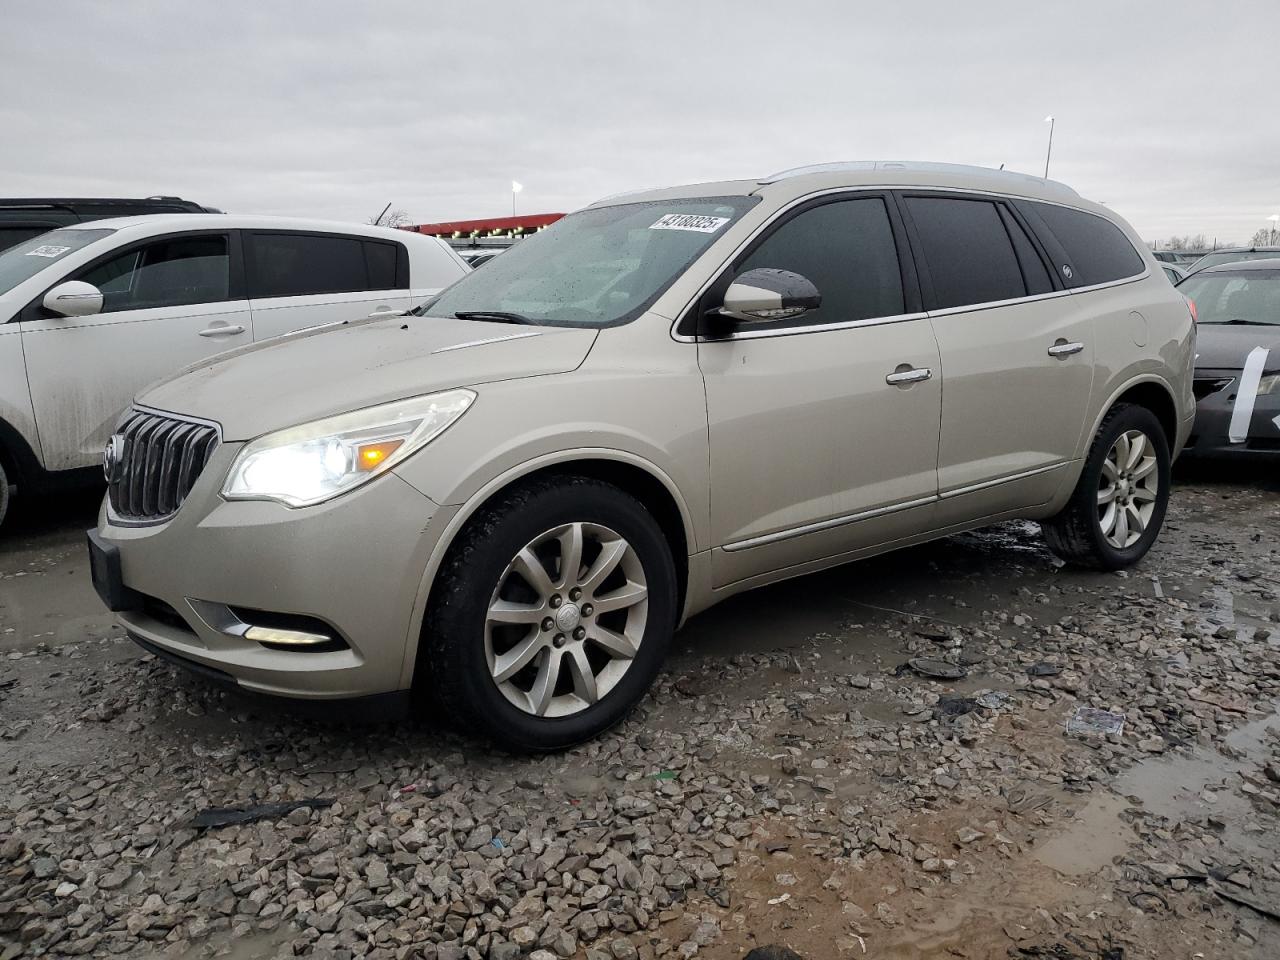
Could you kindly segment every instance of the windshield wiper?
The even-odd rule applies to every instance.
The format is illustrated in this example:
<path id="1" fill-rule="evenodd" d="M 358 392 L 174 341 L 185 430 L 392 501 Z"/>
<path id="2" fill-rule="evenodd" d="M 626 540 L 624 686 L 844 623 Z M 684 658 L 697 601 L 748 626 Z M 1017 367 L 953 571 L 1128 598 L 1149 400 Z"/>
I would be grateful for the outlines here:
<path id="1" fill-rule="evenodd" d="M 501 311 L 460 311 L 453 314 L 457 318 L 467 320 L 489 320 L 517 324 L 537 324 L 537 321 L 518 313 Z"/>
<path id="2" fill-rule="evenodd" d="M 1230 325 L 1274 325 L 1267 321 L 1239 318 L 1232 318 L 1232 319 L 1220 321 L 1206 321 L 1211 324 Z"/>

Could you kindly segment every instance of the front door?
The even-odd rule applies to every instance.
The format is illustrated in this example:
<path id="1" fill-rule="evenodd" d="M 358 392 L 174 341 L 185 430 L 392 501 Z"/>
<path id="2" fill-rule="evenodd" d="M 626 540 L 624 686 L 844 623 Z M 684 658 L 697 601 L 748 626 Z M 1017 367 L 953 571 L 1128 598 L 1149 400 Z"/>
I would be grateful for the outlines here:
<path id="1" fill-rule="evenodd" d="M 937 347 L 928 320 L 916 311 L 914 285 L 905 286 L 901 266 L 905 252 L 894 212 L 883 195 L 832 198 L 809 205 L 777 225 L 732 266 L 731 276 L 762 266 L 801 273 L 819 288 L 822 306 L 796 321 L 743 325 L 702 340 L 698 347 L 708 404 L 714 576 L 716 587 L 817 561 L 908 535 L 928 525 L 937 489 L 936 466 L 942 387 Z"/>
<path id="2" fill-rule="evenodd" d="M 235 299 L 228 233 L 199 233 L 149 241 L 112 254 L 63 279 L 88 281 L 101 291 L 105 302 L 100 314 L 78 317 L 53 316 L 37 304 L 25 311 L 20 326 L 36 425 L 45 469 L 62 470 L 96 465 L 120 415 L 140 389 L 194 361 L 253 341 L 248 301 Z"/>

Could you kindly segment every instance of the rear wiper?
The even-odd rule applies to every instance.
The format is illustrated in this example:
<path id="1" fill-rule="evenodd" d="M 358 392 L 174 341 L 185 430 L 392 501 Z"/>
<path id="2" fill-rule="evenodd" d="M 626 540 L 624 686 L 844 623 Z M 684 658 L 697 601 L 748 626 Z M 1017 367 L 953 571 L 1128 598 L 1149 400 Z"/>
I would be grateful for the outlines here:
<path id="1" fill-rule="evenodd" d="M 1232 319 L 1221 321 L 1207 321 L 1211 324 L 1232 325 L 1273 325 L 1265 321 L 1240 318 L 1232 318 Z"/>
<path id="2" fill-rule="evenodd" d="M 457 318 L 467 320 L 489 320 L 517 324 L 536 324 L 537 321 L 518 313 L 501 311 L 460 311 L 453 314 Z"/>

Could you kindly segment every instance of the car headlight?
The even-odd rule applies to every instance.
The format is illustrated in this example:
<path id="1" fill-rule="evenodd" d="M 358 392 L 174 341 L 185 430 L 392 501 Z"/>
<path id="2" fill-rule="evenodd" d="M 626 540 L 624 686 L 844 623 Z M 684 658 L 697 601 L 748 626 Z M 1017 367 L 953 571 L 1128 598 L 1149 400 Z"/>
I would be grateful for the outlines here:
<path id="1" fill-rule="evenodd" d="M 467 410 L 477 395 L 469 389 L 456 389 L 375 406 L 267 434 L 245 445 L 232 465 L 222 492 L 227 499 L 267 499 L 298 507 L 320 503 L 352 489 L 381 474 L 437 437 Z"/>
<path id="2" fill-rule="evenodd" d="M 1257 391 L 1257 395 L 1265 395 L 1273 393 L 1280 392 L 1280 374 L 1272 374 L 1260 378 Z"/>

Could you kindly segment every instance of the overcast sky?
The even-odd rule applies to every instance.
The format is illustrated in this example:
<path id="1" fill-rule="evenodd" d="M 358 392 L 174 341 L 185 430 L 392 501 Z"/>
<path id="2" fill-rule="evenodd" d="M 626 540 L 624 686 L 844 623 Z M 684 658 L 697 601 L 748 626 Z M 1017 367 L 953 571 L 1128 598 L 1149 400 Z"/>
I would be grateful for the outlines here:
<path id="1" fill-rule="evenodd" d="M 1049 113 L 1057 118 L 1050 175 L 1123 213 L 1147 239 L 1201 230 L 1222 240 L 1245 240 L 1280 208 L 1280 132 L 1274 81 L 1280 50 L 1280 1 L 1215 3 L 1204 0 L 1017 2 L 907 0 L 885 3 L 733 0 L 386 2 L 60 2 L 3 5 L 0 51 L 0 196 L 174 194 L 232 211 L 364 220 L 391 202 L 419 222 L 509 214 L 513 179 L 525 184 L 521 212 L 570 210 L 622 189 L 758 175 L 805 163 L 844 159 L 926 159 L 1043 172 Z"/>

